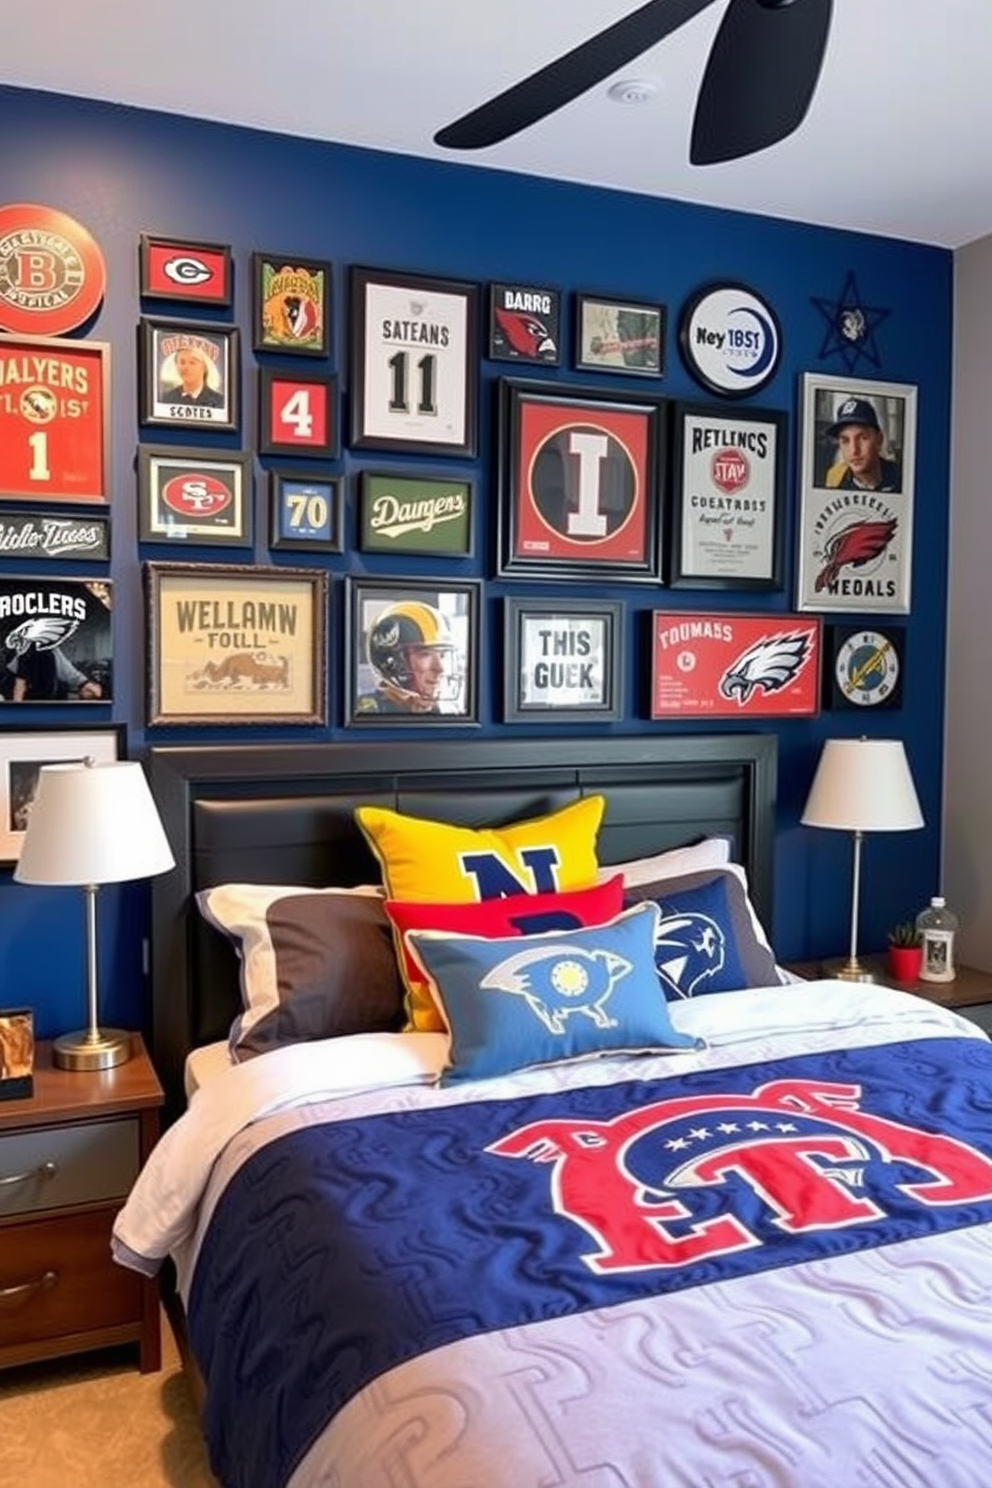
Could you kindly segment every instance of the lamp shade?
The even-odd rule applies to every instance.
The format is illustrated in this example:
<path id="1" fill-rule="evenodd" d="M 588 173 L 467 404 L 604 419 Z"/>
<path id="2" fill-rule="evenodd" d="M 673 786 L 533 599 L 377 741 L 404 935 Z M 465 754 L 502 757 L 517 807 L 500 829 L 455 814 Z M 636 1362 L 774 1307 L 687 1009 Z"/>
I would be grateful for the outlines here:
<path id="1" fill-rule="evenodd" d="M 130 761 L 107 763 L 76 763 L 45 765 L 40 770 L 37 794 L 31 809 L 14 878 L 22 883 L 50 885 L 93 885 L 126 881 L 166 872 L 174 866 L 174 859 L 140 762 Z"/>
<path id="2" fill-rule="evenodd" d="M 924 826 L 924 821 L 903 744 L 899 740 L 858 738 L 854 739 L 829 739 L 825 742 L 801 820 L 804 825 L 843 830 L 863 832 L 912 830 Z"/>

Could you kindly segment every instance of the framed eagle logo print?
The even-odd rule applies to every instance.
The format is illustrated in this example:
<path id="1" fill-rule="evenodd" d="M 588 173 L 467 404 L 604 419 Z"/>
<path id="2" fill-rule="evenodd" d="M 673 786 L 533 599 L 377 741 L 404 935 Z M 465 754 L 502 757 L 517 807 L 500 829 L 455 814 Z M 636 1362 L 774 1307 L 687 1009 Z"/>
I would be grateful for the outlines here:
<path id="1" fill-rule="evenodd" d="M 824 690 L 823 706 L 832 709 L 890 710 L 901 707 L 905 659 L 903 629 L 899 627 L 868 625 L 857 626 L 832 626 L 827 629 L 823 672 Z"/>

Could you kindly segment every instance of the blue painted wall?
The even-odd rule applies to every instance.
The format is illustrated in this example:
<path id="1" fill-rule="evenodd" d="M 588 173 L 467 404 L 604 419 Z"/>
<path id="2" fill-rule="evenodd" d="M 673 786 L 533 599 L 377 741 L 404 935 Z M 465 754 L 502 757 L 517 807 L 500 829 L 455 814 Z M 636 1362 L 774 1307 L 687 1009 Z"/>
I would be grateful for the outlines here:
<path id="1" fill-rule="evenodd" d="M 824 737 L 897 733 L 906 743 L 927 823 L 923 832 L 869 838 L 865 851 L 861 947 L 881 947 L 888 924 L 913 912 L 938 888 L 948 535 L 952 258 L 945 250 L 451 164 L 426 162 L 44 95 L 0 89 L 0 202 L 37 202 L 67 210 L 94 233 L 108 261 L 109 286 L 103 307 L 81 333 L 113 344 L 113 542 L 115 698 L 113 705 L 19 706 L 15 722 L 5 706 L 0 728 L 125 722 L 132 756 L 151 743 L 252 739 L 245 729 L 145 730 L 141 558 L 170 556 L 137 548 L 134 461 L 138 440 L 135 327 L 139 317 L 138 240 L 142 231 L 230 243 L 235 257 L 235 319 L 245 335 L 242 436 L 211 436 L 219 447 L 254 444 L 254 364 L 250 349 L 249 261 L 252 250 L 289 251 L 333 260 L 337 317 L 331 367 L 345 374 L 345 267 L 352 263 L 473 279 L 523 281 L 646 297 L 671 308 L 666 378 L 644 390 L 699 400 L 705 396 L 680 363 L 675 341 L 678 312 L 688 295 L 709 279 L 743 279 L 774 304 L 784 332 L 784 354 L 775 378 L 754 401 L 789 414 L 785 590 L 772 594 L 710 594 L 640 585 L 589 590 L 627 603 L 626 718 L 616 731 L 632 733 L 691 726 L 651 724 L 642 714 L 647 655 L 644 612 L 656 607 L 784 612 L 794 607 L 798 384 L 802 371 L 846 375 L 840 359 L 819 360 L 826 325 L 811 297 L 835 297 L 853 269 L 864 303 L 891 311 L 876 335 L 882 364 L 857 369 L 867 377 L 914 383 L 919 391 L 912 613 L 906 621 L 907 674 L 902 711 L 865 719 L 849 712 L 766 726 L 780 735 L 780 770 L 773 940 L 782 959 L 847 950 L 851 847 L 846 835 L 803 829 L 799 817 Z M 82 907 L 75 893 L 18 886 L 0 869 L 0 1005 L 33 1005 L 40 1036 L 83 1023 Z M 493 382 L 513 367 L 483 361 L 479 459 L 471 463 L 438 462 L 476 478 L 482 518 L 474 558 L 444 569 L 485 579 L 480 731 L 499 732 L 500 596 L 577 591 L 493 581 L 489 541 L 495 516 Z M 101 980 L 104 1020 L 142 1027 L 147 1011 L 139 955 L 148 891 L 131 886 L 103 891 L 101 903 Z M 342 737 L 343 574 L 388 569 L 390 561 L 351 553 L 315 559 L 331 572 L 329 728 L 266 731 L 268 739 Z M 390 460 L 345 452 L 337 466 L 347 477 L 348 540 L 354 535 L 354 484 L 359 468 L 386 468 Z M 571 296 L 565 295 L 566 364 L 542 377 L 589 384 L 609 380 L 569 372 Z M 255 562 L 267 562 L 264 480 L 258 479 Z M 184 551 L 190 559 L 245 561 L 245 550 Z M 431 561 L 403 560 L 404 572 L 430 574 Z M 0 570 L 25 574 L 32 566 L 0 561 Z"/>

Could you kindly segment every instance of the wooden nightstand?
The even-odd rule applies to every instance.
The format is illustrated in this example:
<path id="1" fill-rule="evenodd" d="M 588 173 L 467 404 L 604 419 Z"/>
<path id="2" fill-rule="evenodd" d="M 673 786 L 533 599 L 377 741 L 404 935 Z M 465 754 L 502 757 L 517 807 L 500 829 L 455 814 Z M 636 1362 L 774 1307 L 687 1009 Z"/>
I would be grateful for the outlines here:
<path id="1" fill-rule="evenodd" d="M 888 986 L 904 991 L 949 1008 L 963 1008 L 992 1002 L 992 974 L 959 964 L 955 980 L 947 983 L 917 981 L 911 984 L 896 983 L 888 974 L 885 953 L 877 954 L 859 955 L 859 960 L 874 972 L 876 980 Z M 825 975 L 819 960 L 788 964 L 788 969 L 805 979 L 818 979 Z"/>
<path id="2" fill-rule="evenodd" d="M 142 1373 L 162 1367 L 158 1283 L 120 1266 L 111 1257 L 110 1240 L 113 1221 L 159 1134 L 163 1092 L 139 1035 L 134 1035 L 134 1057 L 113 1069 L 89 1073 L 53 1068 L 50 1043 L 40 1042 L 36 1048 L 33 1097 L 0 1103 L 0 1368 L 113 1345 L 137 1343 Z"/>

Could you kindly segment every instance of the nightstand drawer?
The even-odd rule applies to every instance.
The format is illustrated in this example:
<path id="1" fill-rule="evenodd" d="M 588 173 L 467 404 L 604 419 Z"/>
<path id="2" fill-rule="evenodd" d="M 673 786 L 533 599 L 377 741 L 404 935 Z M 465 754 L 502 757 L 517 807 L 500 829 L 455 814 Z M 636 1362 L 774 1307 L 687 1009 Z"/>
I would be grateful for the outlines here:
<path id="1" fill-rule="evenodd" d="M 142 1317 L 143 1296 L 141 1276 L 116 1264 L 111 1257 L 110 1239 L 115 1210 L 109 1209 L 4 1227 L 0 1232 L 0 1349 L 52 1339 L 65 1339 L 99 1328 L 104 1330 L 136 1324 Z"/>
<path id="2" fill-rule="evenodd" d="M 136 1177 L 140 1166 L 140 1133 L 137 1119 L 124 1119 L 33 1129 L 0 1136 L 0 1218 L 124 1197 Z"/>

